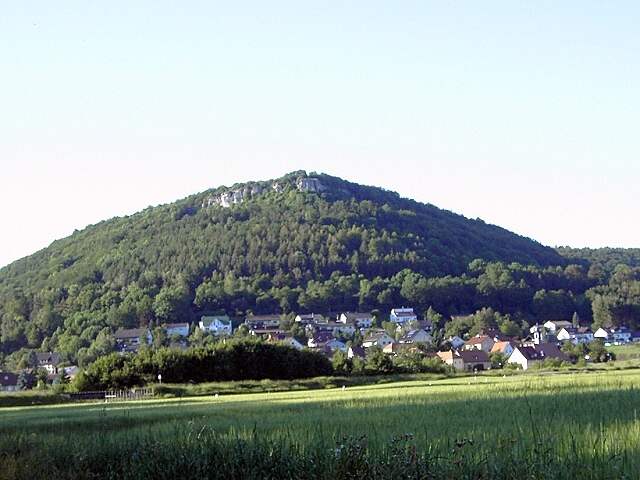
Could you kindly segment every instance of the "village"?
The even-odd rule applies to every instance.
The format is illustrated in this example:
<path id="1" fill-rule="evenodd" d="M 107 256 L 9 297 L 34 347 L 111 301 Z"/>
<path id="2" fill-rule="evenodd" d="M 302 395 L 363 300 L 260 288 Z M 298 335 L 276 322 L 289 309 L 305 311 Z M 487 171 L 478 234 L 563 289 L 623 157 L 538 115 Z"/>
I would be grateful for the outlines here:
<path id="1" fill-rule="evenodd" d="M 195 325 L 187 322 L 164 324 L 155 328 L 118 329 L 115 333 L 115 352 L 122 355 L 137 353 L 142 348 L 153 348 L 158 345 L 157 338 L 154 343 L 154 334 L 163 336 L 162 344 L 168 348 L 187 349 L 195 337 L 213 343 L 236 337 L 251 338 L 269 343 L 283 344 L 295 349 L 315 351 L 331 359 L 338 354 L 350 360 L 358 359 L 364 361 L 373 352 L 382 352 L 385 356 L 394 357 L 410 355 L 424 359 L 435 359 L 455 371 L 470 372 L 504 368 L 527 370 L 545 365 L 557 366 L 577 361 L 567 354 L 567 346 L 586 345 L 598 342 L 605 347 L 640 342 L 640 331 L 632 331 L 627 327 L 591 329 L 566 320 L 551 320 L 530 327 L 528 336 L 521 338 L 506 335 L 496 329 L 486 330 L 465 338 L 458 336 L 436 339 L 433 325 L 430 321 L 418 318 L 412 307 L 401 307 L 390 310 L 387 322 L 380 322 L 372 312 L 342 312 L 331 316 L 312 313 L 295 315 L 293 319 L 278 314 L 268 315 L 251 315 L 237 321 L 226 315 L 203 315 Z M 10 392 L 71 381 L 80 370 L 78 366 L 65 363 L 57 352 L 32 352 L 29 359 L 29 367 L 17 372 L 0 371 L 0 392 Z M 594 360 L 587 353 L 581 361 Z M 611 358 L 608 352 L 604 360 Z"/>

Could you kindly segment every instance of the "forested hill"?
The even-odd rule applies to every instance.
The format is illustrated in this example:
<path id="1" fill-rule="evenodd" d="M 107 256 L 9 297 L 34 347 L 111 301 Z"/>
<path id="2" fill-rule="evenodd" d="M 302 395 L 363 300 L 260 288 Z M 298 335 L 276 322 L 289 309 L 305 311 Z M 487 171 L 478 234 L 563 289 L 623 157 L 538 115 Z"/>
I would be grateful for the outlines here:
<path id="1" fill-rule="evenodd" d="M 382 189 L 358 185 L 327 175 L 295 172 L 280 179 L 223 187 L 197 194 L 171 204 L 154 207 L 128 217 L 112 219 L 84 229 L 0 270 L 1 347 L 5 353 L 25 346 L 37 348 L 44 345 L 72 351 L 90 344 L 103 329 L 196 317 L 202 311 L 225 311 L 231 314 L 281 312 L 318 307 L 309 298 L 307 289 L 330 279 L 344 278 L 344 293 L 353 291 L 346 283 L 378 278 L 387 279 L 406 269 L 426 277 L 463 274 L 473 259 L 545 266 L 566 264 L 562 256 L 552 249 L 501 228 L 414 201 Z M 336 308 L 359 308 L 358 289 L 331 307 Z M 394 298 L 383 295 L 380 299 L 382 305 Z M 70 344 L 60 348 L 61 338 Z"/>

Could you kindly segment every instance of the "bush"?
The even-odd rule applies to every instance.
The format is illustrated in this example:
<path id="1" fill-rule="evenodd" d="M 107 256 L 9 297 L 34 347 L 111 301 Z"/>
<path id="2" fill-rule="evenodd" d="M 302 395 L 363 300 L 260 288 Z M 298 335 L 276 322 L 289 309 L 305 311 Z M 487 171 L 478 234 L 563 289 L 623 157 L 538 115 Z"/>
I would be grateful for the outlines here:
<path id="1" fill-rule="evenodd" d="M 304 350 L 300 351 L 284 345 L 269 344 L 252 340 L 230 340 L 224 343 L 182 351 L 163 348 L 155 351 L 145 349 L 135 355 L 127 356 L 113 354 L 100 358 L 85 370 L 84 375 L 78 376 L 74 384 L 79 391 L 128 388 L 155 382 L 158 374 L 162 374 L 162 381 L 170 383 L 196 383 L 216 381 L 307 378 L 333 374 L 333 369 L 329 360 L 320 354 Z"/>

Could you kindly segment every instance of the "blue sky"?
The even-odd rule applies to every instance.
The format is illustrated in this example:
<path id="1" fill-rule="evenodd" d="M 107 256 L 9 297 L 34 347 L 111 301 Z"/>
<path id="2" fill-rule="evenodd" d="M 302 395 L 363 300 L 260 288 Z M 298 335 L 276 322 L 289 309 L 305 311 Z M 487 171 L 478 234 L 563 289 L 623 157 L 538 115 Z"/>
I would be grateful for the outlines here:
<path id="1" fill-rule="evenodd" d="M 0 266 L 33 252 L 85 225 L 172 200 L 222 184 L 275 177 L 299 169 L 322 171 L 361 183 L 379 185 L 406 196 L 500 225 L 553 246 L 640 246 L 638 215 L 640 76 L 640 5 L 636 2 L 554 1 L 285 2 L 138 2 L 23 1 L 5 4 L 0 15 L 0 158 L 1 166 L 0 213 L 4 227 L 0 242 Z"/>

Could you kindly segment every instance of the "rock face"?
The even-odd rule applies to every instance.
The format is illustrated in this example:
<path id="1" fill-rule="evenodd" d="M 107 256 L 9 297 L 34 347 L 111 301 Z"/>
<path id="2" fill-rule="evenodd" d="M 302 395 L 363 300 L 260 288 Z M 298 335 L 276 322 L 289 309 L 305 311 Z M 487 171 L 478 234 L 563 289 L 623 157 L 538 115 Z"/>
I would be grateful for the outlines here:
<path id="1" fill-rule="evenodd" d="M 265 193 L 272 191 L 278 193 L 283 192 L 289 184 L 301 192 L 316 193 L 320 193 L 326 190 L 325 186 L 321 182 L 318 178 L 300 176 L 291 184 L 281 181 L 266 182 L 258 184 L 247 184 L 235 189 L 230 189 L 223 193 L 209 196 L 204 199 L 202 203 L 202 208 L 217 206 L 227 208 Z"/>
<path id="2" fill-rule="evenodd" d="M 298 190 L 302 192 L 308 192 L 319 193 L 325 190 L 325 188 L 322 184 L 319 179 L 315 178 L 307 177 L 302 177 L 297 180 L 296 185 Z"/>

